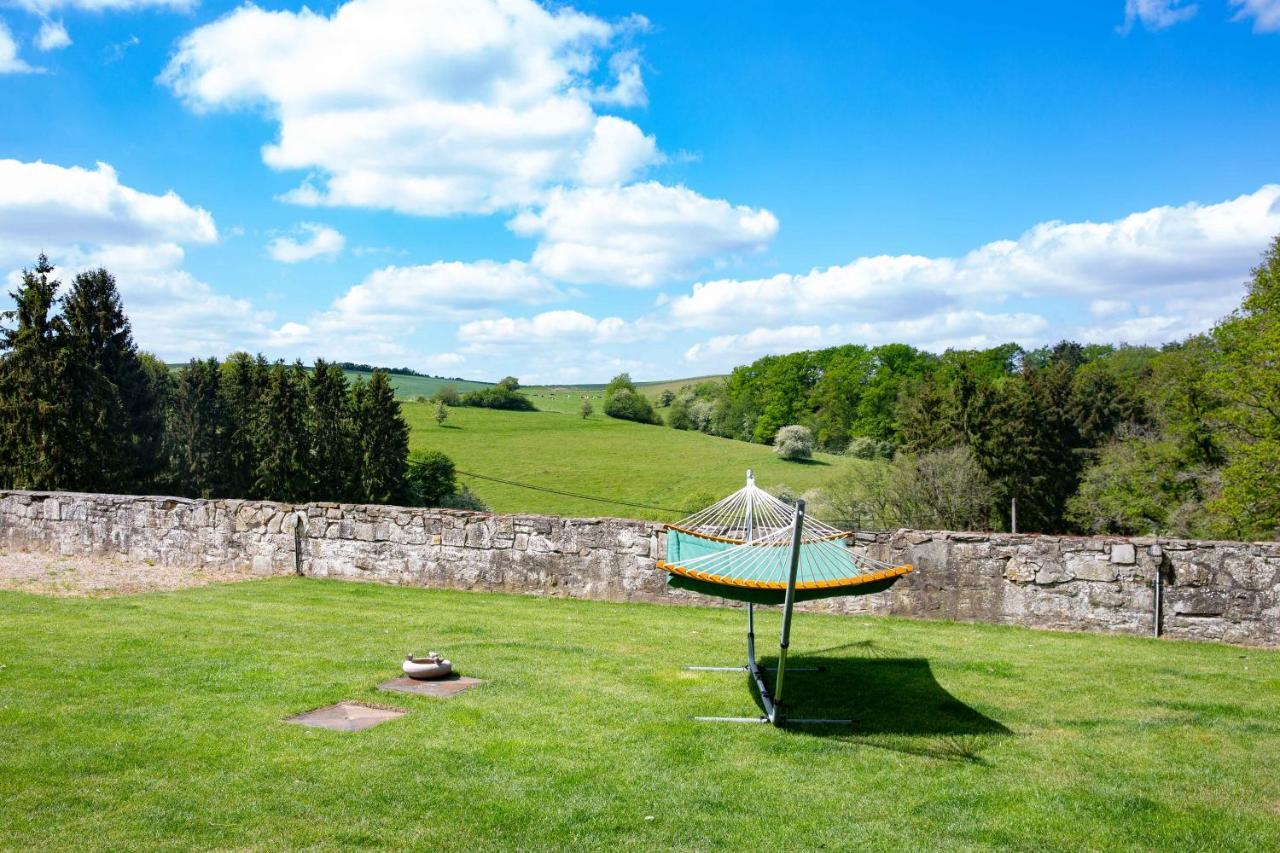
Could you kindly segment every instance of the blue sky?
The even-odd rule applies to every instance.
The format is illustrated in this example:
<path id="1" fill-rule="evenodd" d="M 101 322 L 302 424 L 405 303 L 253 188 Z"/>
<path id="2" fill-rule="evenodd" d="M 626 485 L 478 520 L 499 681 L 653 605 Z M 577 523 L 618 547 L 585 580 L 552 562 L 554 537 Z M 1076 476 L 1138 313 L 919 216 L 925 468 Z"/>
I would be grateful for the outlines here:
<path id="1" fill-rule="evenodd" d="M 343 3 L 241 5 L 183 0 L 0 0 L 0 273 L 10 280 L 43 249 L 65 274 L 101 263 L 117 274 L 140 344 L 170 360 L 246 349 L 282 357 L 353 359 L 489 380 L 511 372 L 529 381 L 598 381 L 626 368 L 640 379 L 710 374 L 765 354 L 841 343 L 903 341 L 934 350 L 1017 341 L 1029 347 L 1063 338 L 1156 344 L 1202 330 L 1237 303 L 1248 270 L 1280 222 L 1280 0 L 1112 0 L 1066 4 L 583 2 L 550 6 L 516 0 L 355 0 Z"/>

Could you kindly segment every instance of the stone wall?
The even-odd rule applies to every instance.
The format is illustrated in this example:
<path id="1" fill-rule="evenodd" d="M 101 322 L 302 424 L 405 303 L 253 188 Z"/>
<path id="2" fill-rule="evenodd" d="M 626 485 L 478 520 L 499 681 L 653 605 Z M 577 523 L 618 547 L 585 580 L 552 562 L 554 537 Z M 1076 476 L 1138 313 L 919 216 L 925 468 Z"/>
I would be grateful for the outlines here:
<path id="1" fill-rule="evenodd" d="M 660 524 L 609 518 L 581 519 L 323 503 L 294 506 L 271 502 L 0 491 L 0 549 L 108 556 L 180 566 L 220 565 L 254 575 L 293 574 L 420 586 L 501 591 L 615 600 L 715 604 L 720 601 L 668 588 L 653 564 L 666 547 Z M 882 595 L 831 599 L 805 605 L 814 610 L 977 621 L 1047 628 L 1151 634 L 1155 625 L 1156 589 L 1160 589 L 1163 635 L 1280 646 L 1280 544 L 911 531 L 882 534 L 858 534 L 853 547 L 881 560 L 910 563 L 918 569 Z"/>

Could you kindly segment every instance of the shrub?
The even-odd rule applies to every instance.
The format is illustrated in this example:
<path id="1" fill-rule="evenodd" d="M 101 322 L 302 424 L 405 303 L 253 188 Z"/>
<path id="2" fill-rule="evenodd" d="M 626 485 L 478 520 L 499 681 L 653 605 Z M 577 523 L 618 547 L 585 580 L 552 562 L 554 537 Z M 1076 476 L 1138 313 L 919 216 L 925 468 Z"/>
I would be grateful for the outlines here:
<path id="1" fill-rule="evenodd" d="M 900 454 L 891 462 L 875 462 L 857 466 L 824 489 L 824 503 L 832 520 L 851 528 L 891 529 L 899 527 L 960 530 L 987 528 L 995 493 L 986 475 L 969 449 L 961 446 L 919 454 Z"/>
<path id="2" fill-rule="evenodd" d="M 443 404 L 447 406 L 459 406 L 460 394 L 456 386 L 452 384 L 445 384 L 440 387 L 431 398 L 434 402 Z"/>
<path id="3" fill-rule="evenodd" d="M 848 456 L 859 459 L 870 460 L 880 459 L 889 460 L 893 458 L 895 449 L 893 443 L 864 436 L 855 436 L 850 441 L 844 452 Z"/>
<path id="4" fill-rule="evenodd" d="M 442 499 L 439 505 L 443 508 L 484 512 L 490 512 L 489 506 L 472 491 L 469 487 L 464 485 L 453 494 Z"/>
<path id="5" fill-rule="evenodd" d="M 658 405 L 663 408 L 671 406 L 676 397 L 675 393 L 670 389 L 664 389 L 660 395 Z"/>
<path id="6" fill-rule="evenodd" d="M 811 459 L 815 446 L 815 442 L 812 432 L 806 427 L 795 425 L 779 428 L 774 438 L 774 451 L 781 459 L 792 461 L 807 459 Z"/>
<path id="7" fill-rule="evenodd" d="M 586 419 L 593 413 L 594 409 L 592 404 L 589 398 L 584 396 L 579 410 L 582 418 Z"/>
<path id="8" fill-rule="evenodd" d="M 410 458 L 406 478 L 406 488 L 412 505 L 429 507 L 442 506 L 444 501 L 456 495 L 457 491 L 454 462 L 442 452 L 433 450 L 415 454 Z"/>
<path id="9" fill-rule="evenodd" d="M 474 390 L 461 396 L 459 402 L 460 406 L 522 411 L 534 411 L 535 407 L 531 400 L 526 396 L 500 384 L 495 386 Z"/>
<path id="10" fill-rule="evenodd" d="M 627 372 L 617 376 L 606 386 L 603 409 L 606 415 L 616 418 L 651 424 L 660 423 L 650 401 L 636 390 L 635 386 Z"/>

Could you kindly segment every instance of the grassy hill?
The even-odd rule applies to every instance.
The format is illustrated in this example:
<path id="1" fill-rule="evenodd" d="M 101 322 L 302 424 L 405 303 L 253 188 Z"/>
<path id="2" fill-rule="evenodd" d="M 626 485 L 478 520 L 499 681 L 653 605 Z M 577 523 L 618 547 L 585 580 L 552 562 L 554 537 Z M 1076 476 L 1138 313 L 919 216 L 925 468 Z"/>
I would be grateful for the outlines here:
<path id="1" fill-rule="evenodd" d="M 697 509 L 741 487 L 747 468 L 754 468 L 759 485 L 767 489 L 785 485 L 798 493 L 821 485 L 855 460 L 822 454 L 809 463 L 784 462 L 768 447 L 695 433 L 611 419 L 597 413 L 587 419 L 566 411 L 512 412 L 452 407 L 445 426 L 436 426 L 433 405 L 406 401 L 402 410 L 412 429 L 410 450 L 438 449 L 449 455 L 460 470 L 551 488 L 682 510 Z M 460 481 L 467 484 L 496 511 L 592 516 L 607 515 L 674 521 L 681 513 L 606 504 L 460 476 Z M 545 409 L 546 396 L 534 400 Z M 581 393 L 571 399 L 580 404 Z"/>
<path id="2" fill-rule="evenodd" d="M 430 398 L 444 385 L 453 385 L 458 391 L 463 392 L 488 386 L 493 383 L 467 380 L 451 380 L 432 377 L 395 374 L 389 374 L 389 380 L 398 398 L 410 401 L 420 395 Z M 349 383 L 359 377 L 367 382 L 372 374 L 362 371 L 343 371 Z"/>
<path id="3" fill-rule="evenodd" d="M 526 386 L 523 390 L 540 410 L 574 413 L 578 413 L 583 397 L 590 399 L 597 412 L 601 410 L 603 402 L 604 383 L 591 384 Z M 678 391 L 682 387 L 706 381 L 727 378 L 721 374 L 678 379 L 636 383 L 637 389 L 655 402 L 664 390 Z"/>

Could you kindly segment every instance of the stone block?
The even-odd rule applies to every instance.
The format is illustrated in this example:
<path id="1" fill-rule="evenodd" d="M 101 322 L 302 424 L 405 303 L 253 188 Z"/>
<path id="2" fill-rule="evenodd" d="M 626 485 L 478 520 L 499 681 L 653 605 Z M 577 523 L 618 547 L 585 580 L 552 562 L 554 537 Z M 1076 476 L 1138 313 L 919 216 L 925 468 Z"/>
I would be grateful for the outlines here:
<path id="1" fill-rule="evenodd" d="M 1131 565 L 1136 563 L 1136 550 L 1134 544 L 1130 543 L 1118 543 L 1112 545 L 1110 551 L 1110 562 L 1123 565 Z"/>

